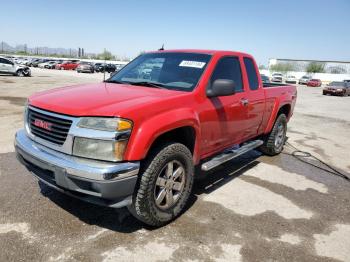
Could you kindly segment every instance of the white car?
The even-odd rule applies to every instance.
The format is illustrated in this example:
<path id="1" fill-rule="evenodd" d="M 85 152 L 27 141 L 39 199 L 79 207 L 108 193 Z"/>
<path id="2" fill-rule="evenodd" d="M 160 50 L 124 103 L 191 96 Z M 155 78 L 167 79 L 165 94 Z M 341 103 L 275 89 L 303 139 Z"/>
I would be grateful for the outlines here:
<path id="1" fill-rule="evenodd" d="M 287 75 L 285 79 L 285 82 L 288 83 L 296 84 L 297 82 L 297 78 L 295 76 L 291 75 Z"/>
<path id="2" fill-rule="evenodd" d="M 54 68 L 54 67 L 57 63 L 57 61 L 47 61 L 49 62 L 41 63 L 37 66 L 40 68 L 44 68 L 49 69 Z"/>
<path id="3" fill-rule="evenodd" d="M 30 68 L 26 66 L 20 65 L 10 60 L 3 57 L 0 57 L 0 73 L 3 74 L 11 74 L 17 76 L 31 76 L 31 72 Z"/>
<path id="4" fill-rule="evenodd" d="M 273 73 L 271 78 L 271 82 L 278 82 L 282 83 L 283 81 L 283 75 L 280 73 Z"/>
<path id="5" fill-rule="evenodd" d="M 46 68 L 47 64 L 48 66 L 50 62 L 51 63 L 53 61 L 49 61 L 41 63 L 38 64 L 38 68 Z"/>

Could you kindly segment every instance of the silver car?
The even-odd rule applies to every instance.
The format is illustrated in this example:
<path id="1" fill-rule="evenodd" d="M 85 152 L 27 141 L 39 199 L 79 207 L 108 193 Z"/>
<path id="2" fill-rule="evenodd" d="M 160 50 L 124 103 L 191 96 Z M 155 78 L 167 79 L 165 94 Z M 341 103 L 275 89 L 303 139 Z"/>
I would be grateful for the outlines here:
<path id="1" fill-rule="evenodd" d="M 300 78 L 298 83 L 304 85 L 305 85 L 313 78 L 310 76 L 304 75 L 306 76 L 303 76 Z"/>
<path id="2" fill-rule="evenodd" d="M 9 74 L 17 76 L 31 76 L 31 71 L 29 67 L 27 66 L 21 65 L 14 62 L 6 58 L 2 57 L 0 57 L 0 73 L 3 74 Z"/>

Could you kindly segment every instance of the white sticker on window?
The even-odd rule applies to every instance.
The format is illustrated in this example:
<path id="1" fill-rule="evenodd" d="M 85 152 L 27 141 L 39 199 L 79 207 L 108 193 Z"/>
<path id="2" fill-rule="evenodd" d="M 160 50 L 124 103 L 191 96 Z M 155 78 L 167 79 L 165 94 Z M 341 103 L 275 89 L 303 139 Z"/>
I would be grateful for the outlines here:
<path id="1" fill-rule="evenodd" d="M 179 66 L 186 67 L 202 68 L 204 67 L 206 63 L 205 62 L 193 61 L 189 61 L 183 60 L 179 65 Z"/>

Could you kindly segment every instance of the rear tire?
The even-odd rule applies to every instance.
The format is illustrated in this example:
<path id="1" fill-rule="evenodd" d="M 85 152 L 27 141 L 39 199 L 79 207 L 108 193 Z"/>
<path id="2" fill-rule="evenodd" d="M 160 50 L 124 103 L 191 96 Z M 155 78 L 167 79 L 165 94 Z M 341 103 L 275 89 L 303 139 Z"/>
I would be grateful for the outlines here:
<path id="1" fill-rule="evenodd" d="M 267 155 L 273 156 L 278 154 L 282 152 L 284 144 L 286 139 L 287 123 L 287 118 L 285 114 L 280 114 L 277 118 L 271 132 L 265 137 L 264 144 L 258 149 L 262 152 Z"/>
<path id="2" fill-rule="evenodd" d="M 182 144 L 178 143 L 166 143 L 152 151 L 143 164 L 141 170 L 139 180 L 135 189 L 132 204 L 128 208 L 132 215 L 147 225 L 159 227 L 168 223 L 180 215 L 186 204 L 191 193 L 194 174 L 194 167 L 190 150 Z"/>

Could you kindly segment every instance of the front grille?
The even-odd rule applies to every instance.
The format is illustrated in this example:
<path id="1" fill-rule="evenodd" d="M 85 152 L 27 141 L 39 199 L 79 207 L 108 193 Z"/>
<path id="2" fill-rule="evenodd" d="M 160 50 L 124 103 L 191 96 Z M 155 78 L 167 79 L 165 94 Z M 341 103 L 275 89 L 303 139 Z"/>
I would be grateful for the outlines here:
<path id="1" fill-rule="evenodd" d="M 31 133 L 36 136 L 40 138 L 48 141 L 55 144 L 59 145 L 63 145 L 67 137 L 67 135 L 71 126 L 72 122 L 71 120 L 57 117 L 29 109 L 28 112 L 28 123 Z M 40 126 L 34 125 L 35 120 L 43 121 L 50 125 L 50 130 L 44 128 Z"/>

